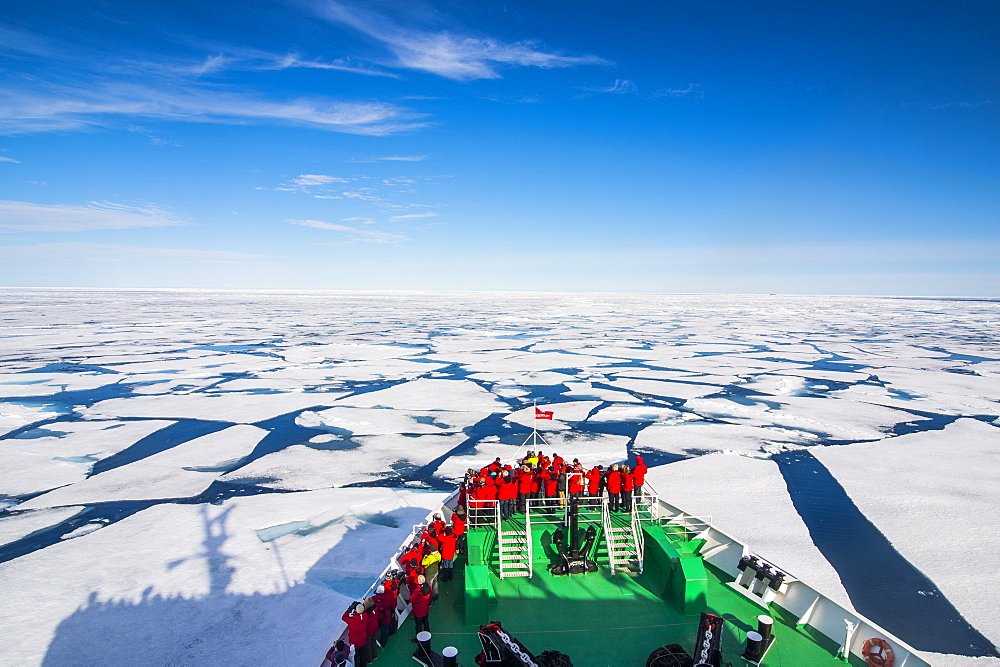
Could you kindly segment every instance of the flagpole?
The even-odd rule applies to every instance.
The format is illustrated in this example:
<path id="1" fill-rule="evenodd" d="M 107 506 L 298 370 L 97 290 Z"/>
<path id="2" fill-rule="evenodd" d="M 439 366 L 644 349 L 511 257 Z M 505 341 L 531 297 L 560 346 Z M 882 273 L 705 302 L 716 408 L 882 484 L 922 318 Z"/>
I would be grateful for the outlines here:
<path id="1" fill-rule="evenodd" d="M 537 399 L 533 399 L 532 422 L 533 425 L 532 432 L 519 448 L 519 449 L 525 447 L 530 442 L 533 447 L 537 446 L 539 440 L 540 441 L 547 446 L 548 444 L 543 437 L 538 434 L 536 425 L 538 417 Z"/>

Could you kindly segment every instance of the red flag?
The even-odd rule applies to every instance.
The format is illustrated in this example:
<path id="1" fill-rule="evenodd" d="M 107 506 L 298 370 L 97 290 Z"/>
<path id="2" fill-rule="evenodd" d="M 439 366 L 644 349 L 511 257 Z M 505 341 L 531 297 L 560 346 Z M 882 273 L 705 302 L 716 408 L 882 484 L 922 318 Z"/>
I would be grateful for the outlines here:
<path id="1" fill-rule="evenodd" d="M 535 407 L 535 419 L 542 419 L 553 420 L 553 411 L 543 411 Z"/>

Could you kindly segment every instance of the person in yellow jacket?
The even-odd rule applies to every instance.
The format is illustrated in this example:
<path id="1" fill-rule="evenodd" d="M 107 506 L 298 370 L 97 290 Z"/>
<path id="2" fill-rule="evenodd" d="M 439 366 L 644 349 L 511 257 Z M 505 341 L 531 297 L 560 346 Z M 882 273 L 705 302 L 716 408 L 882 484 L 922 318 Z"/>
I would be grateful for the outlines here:
<path id="1" fill-rule="evenodd" d="M 427 583 L 430 587 L 432 592 L 432 600 L 436 600 L 438 596 L 438 577 L 440 569 L 442 556 L 436 547 L 428 544 L 424 556 L 420 564 L 426 569 L 424 574 Z"/>

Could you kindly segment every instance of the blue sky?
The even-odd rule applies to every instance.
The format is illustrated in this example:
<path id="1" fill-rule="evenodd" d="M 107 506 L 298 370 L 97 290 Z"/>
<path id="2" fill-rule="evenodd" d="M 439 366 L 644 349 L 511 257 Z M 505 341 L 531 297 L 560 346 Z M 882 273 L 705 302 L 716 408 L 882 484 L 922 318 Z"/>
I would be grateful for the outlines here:
<path id="1" fill-rule="evenodd" d="M 43 3 L 5 3 L 0 28 L 0 286 L 41 286 L 707 292 L 999 296 L 1000 292 L 1000 40 L 1000 4 L 991 1 L 838 3 L 463 1 L 118 2 L 49 0 Z"/>

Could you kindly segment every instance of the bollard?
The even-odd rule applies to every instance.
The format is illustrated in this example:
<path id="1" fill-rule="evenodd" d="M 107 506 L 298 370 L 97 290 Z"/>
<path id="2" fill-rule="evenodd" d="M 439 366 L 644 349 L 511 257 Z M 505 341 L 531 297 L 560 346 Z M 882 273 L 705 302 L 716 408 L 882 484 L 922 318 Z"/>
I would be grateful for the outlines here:
<path id="1" fill-rule="evenodd" d="M 416 635 L 418 646 L 412 656 L 417 662 L 428 667 L 433 666 L 434 662 L 431 647 L 431 633 L 427 631 L 422 631 Z"/>
<path id="2" fill-rule="evenodd" d="M 741 657 L 745 660 L 756 663 L 759 663 L 763 656 L 765 646 L 762 640 L 762 636 L 758 633 L 754 631 L 749 631 L 746 635 L 746 649 Z"/>
<path id="3" fill-rule="evenodd" d="M 442 650 L 443 662 L 443 667 L 458 667 L 457 659 L 458 649 L 450 646 Z"/>
<path id="4" fill-rule="evenodd" d="M 773 635 L 773 619 L 767 615 L 761 615 L 757 617 L 758 623 L 757 631 L 761 636 L 765 650 L 771 643 Z"/>

